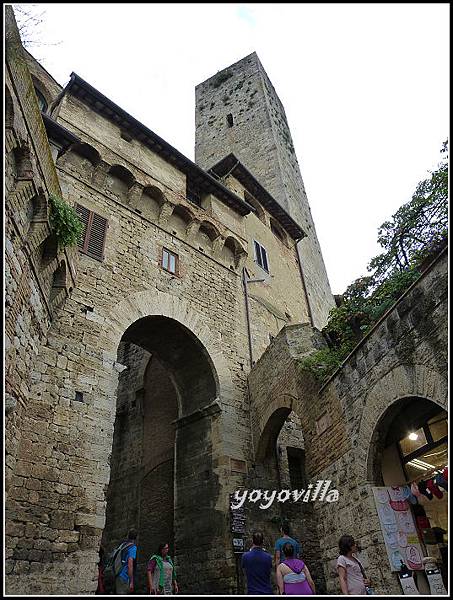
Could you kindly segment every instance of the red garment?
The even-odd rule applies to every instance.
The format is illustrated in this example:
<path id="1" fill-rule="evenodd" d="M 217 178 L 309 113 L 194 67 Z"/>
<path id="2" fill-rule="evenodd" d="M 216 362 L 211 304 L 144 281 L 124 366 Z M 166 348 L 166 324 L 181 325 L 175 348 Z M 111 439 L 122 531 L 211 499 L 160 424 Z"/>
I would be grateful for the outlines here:
<path id="1" fill-rule="evenodd" d="M 448 467 L 445 467 L 442 473 L 446 481 L 448 482 Z"/>
<path id="2" fill-rule="evenodd" d="M 443 494 L 436 484 L 435 484 L 433 479 L 429 479 L 427 482 L 427 486 L 428 490 L 432 492 L 436 497 L 440 499 L 443 498 Z"/>
<path id="3" fill-rule="evenodd" d="M 101 594 L 105 594 L 104 575 L 104 570 L 102 566 L 98 564 L 98 583 L 97 587 L 96 594 L 100 595 Z"/>

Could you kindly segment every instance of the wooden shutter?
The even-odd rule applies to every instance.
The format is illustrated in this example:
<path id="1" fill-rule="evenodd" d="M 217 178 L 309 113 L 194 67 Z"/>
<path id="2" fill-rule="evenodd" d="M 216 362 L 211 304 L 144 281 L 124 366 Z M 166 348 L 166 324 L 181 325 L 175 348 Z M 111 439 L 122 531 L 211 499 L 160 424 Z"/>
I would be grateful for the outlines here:
<path id="1" fill-rule="evenodd" d="M 103 257 L 107 225 L 107 220 L 96 213 L 92 213 L 91 227 L 88 241 L 87 254 L 102 261 Z"/>
<path id="2" fill-rule="evenodd" d="M 76 203 L 76 211 L 84 226 L 79 243 L 79 246 L 82 252 L 98 260 L 103 260 L 103 256 L 106 234 L 108 223 L 107 219 L 90 210 Z"/>

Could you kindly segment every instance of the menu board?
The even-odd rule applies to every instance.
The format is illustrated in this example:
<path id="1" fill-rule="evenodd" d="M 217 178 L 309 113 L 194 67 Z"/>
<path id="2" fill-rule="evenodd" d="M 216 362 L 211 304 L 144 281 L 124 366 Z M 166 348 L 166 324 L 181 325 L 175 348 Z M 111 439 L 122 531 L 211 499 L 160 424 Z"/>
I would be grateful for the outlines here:
<path id="1" fill-rule="evenodd" d="M 399 571 L 401 567 L 401 561 L 411 570 L 423 570 L 423 552 L 417 532 L 414 519 L 408 500 L 410 492 L 409 486 L 391 486 L 389 487 L 374 487 L 373 492 L 377 510 L 389 560 L 392 571 Z"/>

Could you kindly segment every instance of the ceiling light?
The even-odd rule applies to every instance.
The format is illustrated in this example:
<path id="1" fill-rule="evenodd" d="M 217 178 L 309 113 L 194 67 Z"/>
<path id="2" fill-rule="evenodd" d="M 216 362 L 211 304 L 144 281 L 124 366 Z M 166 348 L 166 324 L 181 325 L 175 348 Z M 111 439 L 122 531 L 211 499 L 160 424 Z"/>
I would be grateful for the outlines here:
<path id="1" fill-rule="evenodd" d="M 413 441 L 417 440 L 418 438 L 418 434 L 413 432 L 408 435 L 408 438 Z"/>

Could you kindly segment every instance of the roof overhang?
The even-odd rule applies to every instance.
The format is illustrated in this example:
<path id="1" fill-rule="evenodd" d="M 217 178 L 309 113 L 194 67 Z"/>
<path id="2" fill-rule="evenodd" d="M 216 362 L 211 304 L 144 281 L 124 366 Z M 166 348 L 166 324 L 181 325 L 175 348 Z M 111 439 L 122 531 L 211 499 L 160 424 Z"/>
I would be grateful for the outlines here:
<path id="1" fill-rule="evenodd" d="M 164 140 L 110 100 L 76 74 L 72 72 L 70 80 L 65 89 L 66 92 L 80 99 L 95 111 L 116 124 L 130 135 L 148 147 L 182 172 L 191 177 L 191 181 L 200 188 L 202 192 L 213 194 L 227 205 L 243 216 L 254 211 L 253 207 L 239 197 Z"/>
<path id="2" fill-rule="evenodd" d="M 291 236 L 296 241 L 306 237 L 306 233 L 257 180 L 252 174 L 237 158 L 234 154 L 231 153 L 207 171 L 219 177 L 224 177 L 231 174 L 252 194 L 285 229 Z"/>
<path id="3" fill-rule="evenodd" d="M 48 115 L 42 112 L 41 113 L 47 134 L 49 140 L 55 141 L 61 147 L 60 154 L 64 153 L 73 144 L 81 142 L 80 138 L 57 122 Z"/>

